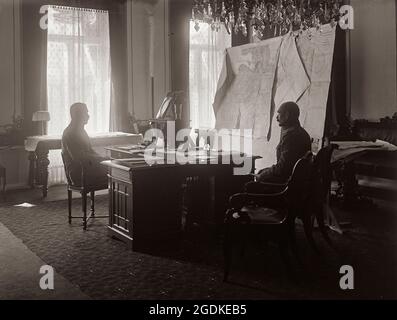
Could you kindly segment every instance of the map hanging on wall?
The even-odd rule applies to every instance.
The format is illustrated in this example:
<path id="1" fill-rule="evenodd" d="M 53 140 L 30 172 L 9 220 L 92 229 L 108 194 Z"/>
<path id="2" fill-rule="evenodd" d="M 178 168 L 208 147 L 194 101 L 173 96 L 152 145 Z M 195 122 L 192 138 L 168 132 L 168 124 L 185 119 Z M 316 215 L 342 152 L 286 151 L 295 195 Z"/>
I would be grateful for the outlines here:
<path id="1" fill-rule="evenodd" d="M 327 101 L 331 77 L 335 38 L 335 27 L 331 27 L 329 24 L 321 27 L 321 31 L 311 30 L 300 35 L 296 41 L 297 48 L 310 81 L 310 85 L 308 89 L 298 101 L 301 111 L 301 115 L 300 119 L 303 126 L 313 138 L 322 138 L 323 136 L 325 122 Z"/>
<path id="2" fill-rule="evenodd" d="M 217 129 L 252 129 L 253 153 L 263 157 L 262 161 L 257 162 L 258 168 L 270 166 L 276 162 L 275 152 L 280 136 L 280 129 L 276 120 L 276 111 L 283 102 L 294 101 L 299 105 L 301 113 L 300 120 L 301 124 L 315 140 L 321 140 L 324 130 L 327 101 L 331 75 L 335 37 L 335 28 L 325 24 L 320 30 L 311 29 L 296 36 L 291 33 L 284 36 L 237 47 L 227 49 L 224 64 L 218 84 L 218 88 L 214 103 L 214 109 Z"/>
<path id="3" fill-rule="evenodd" d="M 214 110 L 216 117 L 216 129 L 252 129 L 256 137 L 267 136 L 269 129 L 271 117 L 271 111 L 270 107 L 272 100 L 272 92 L 281 42 L 283 38 L 279 37 L 255 44 L 250 44 L 227 49 L 226 57 L 224 65 L 222 69 L 214 104 Z"/>

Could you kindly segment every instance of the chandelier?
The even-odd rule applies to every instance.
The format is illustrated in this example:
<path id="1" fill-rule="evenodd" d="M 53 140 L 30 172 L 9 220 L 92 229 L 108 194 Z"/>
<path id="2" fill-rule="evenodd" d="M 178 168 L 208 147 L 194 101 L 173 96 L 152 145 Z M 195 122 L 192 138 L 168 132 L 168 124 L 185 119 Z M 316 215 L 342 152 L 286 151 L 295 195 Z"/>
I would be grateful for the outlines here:
<path id="1" fill-rule="evenodd" d="M 340 8 L 342 0 L 194 0 L 192 12 L 192 18 L 195 23 L 195 28 L 198 32 L 200 22 L 209 23 L 212 29 L 218 31 L 223 23 L 228 33 L 241 33 L 247 36 L 250 27 L 255 36 L 262 39 L 267 31 L 272 30 L 275 35 L 281 35 L 290 31 L 303 30 L 314 27 L 319 28 L 323 24 L 329 23 L 336 24 L 340 17 Z"/>

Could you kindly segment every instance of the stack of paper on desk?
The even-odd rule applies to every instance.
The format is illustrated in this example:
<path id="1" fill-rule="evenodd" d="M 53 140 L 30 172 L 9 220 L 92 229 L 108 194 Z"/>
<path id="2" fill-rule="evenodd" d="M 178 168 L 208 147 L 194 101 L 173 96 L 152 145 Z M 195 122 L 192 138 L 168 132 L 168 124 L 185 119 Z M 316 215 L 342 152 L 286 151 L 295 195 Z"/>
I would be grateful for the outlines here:
<path id="1" fill-rule="evenodd" d="M 379 148 L 383 146 L 382 143 L 378 142 L 366 141 L 333 141 L 330 143 L 338 145 L 340 151 L 341 150 L 342 150 L 354 148 Z"/>

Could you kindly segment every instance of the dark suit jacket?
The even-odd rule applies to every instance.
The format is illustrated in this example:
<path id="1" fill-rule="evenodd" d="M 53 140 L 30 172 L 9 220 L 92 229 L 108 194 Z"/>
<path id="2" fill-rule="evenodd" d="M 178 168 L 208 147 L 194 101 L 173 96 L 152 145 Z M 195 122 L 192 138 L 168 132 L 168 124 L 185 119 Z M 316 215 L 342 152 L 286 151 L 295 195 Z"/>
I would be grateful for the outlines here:
<path id="1" fill-rule="evenodd" d="M 311 139 L 307 132 L 298 124 L 288 128 L 282 129 L 281 134 L 280 141 L 277 147 L 276 155 L 277 157 L 277 163 L 271 167 L 263 169 L 259 174 L 259 178 L 258 181 L 267 182 L 286 182 L 290 176 L 295 165 L 298 160 L 311 150 Z"/>
<path id="2" fill-rule="evenodd" d="M 85 130 L 76 128 L 70 124 L 63 132 L 62 141 L 62 150 L 66 174 L 69 180 L 75 185 L 81 185 L 81 165 L 84 165 L 85 180 L 88 185 L 106 184 L 106 170 L 104 166 L 100 165 L 100 162 L 107 159 L 98 154 L 92 149 L 89 137 Z"/>

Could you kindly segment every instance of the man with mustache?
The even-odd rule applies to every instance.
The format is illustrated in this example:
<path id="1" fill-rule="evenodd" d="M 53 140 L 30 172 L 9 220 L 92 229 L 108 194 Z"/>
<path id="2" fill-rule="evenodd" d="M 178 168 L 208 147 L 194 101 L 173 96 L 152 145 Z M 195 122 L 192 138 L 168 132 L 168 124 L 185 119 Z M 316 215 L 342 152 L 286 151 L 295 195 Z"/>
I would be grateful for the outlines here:
<path id="1" fill-rule="evenodd" d="M 269 168 L 262 169 L 256 176 L 258 182 L 284 183 L 288 180 L 297 161 L 309 151 L 311 150 L 311 139 L 308 133 L 301 126 L 299 120 L 300 111 L 298 105 L 294 102 L 284 102 L 277 111 L 277 120 L 281 129 L 280 141 L 277 147 L 276 153 L 277 157 L 277 163 Z"/>

